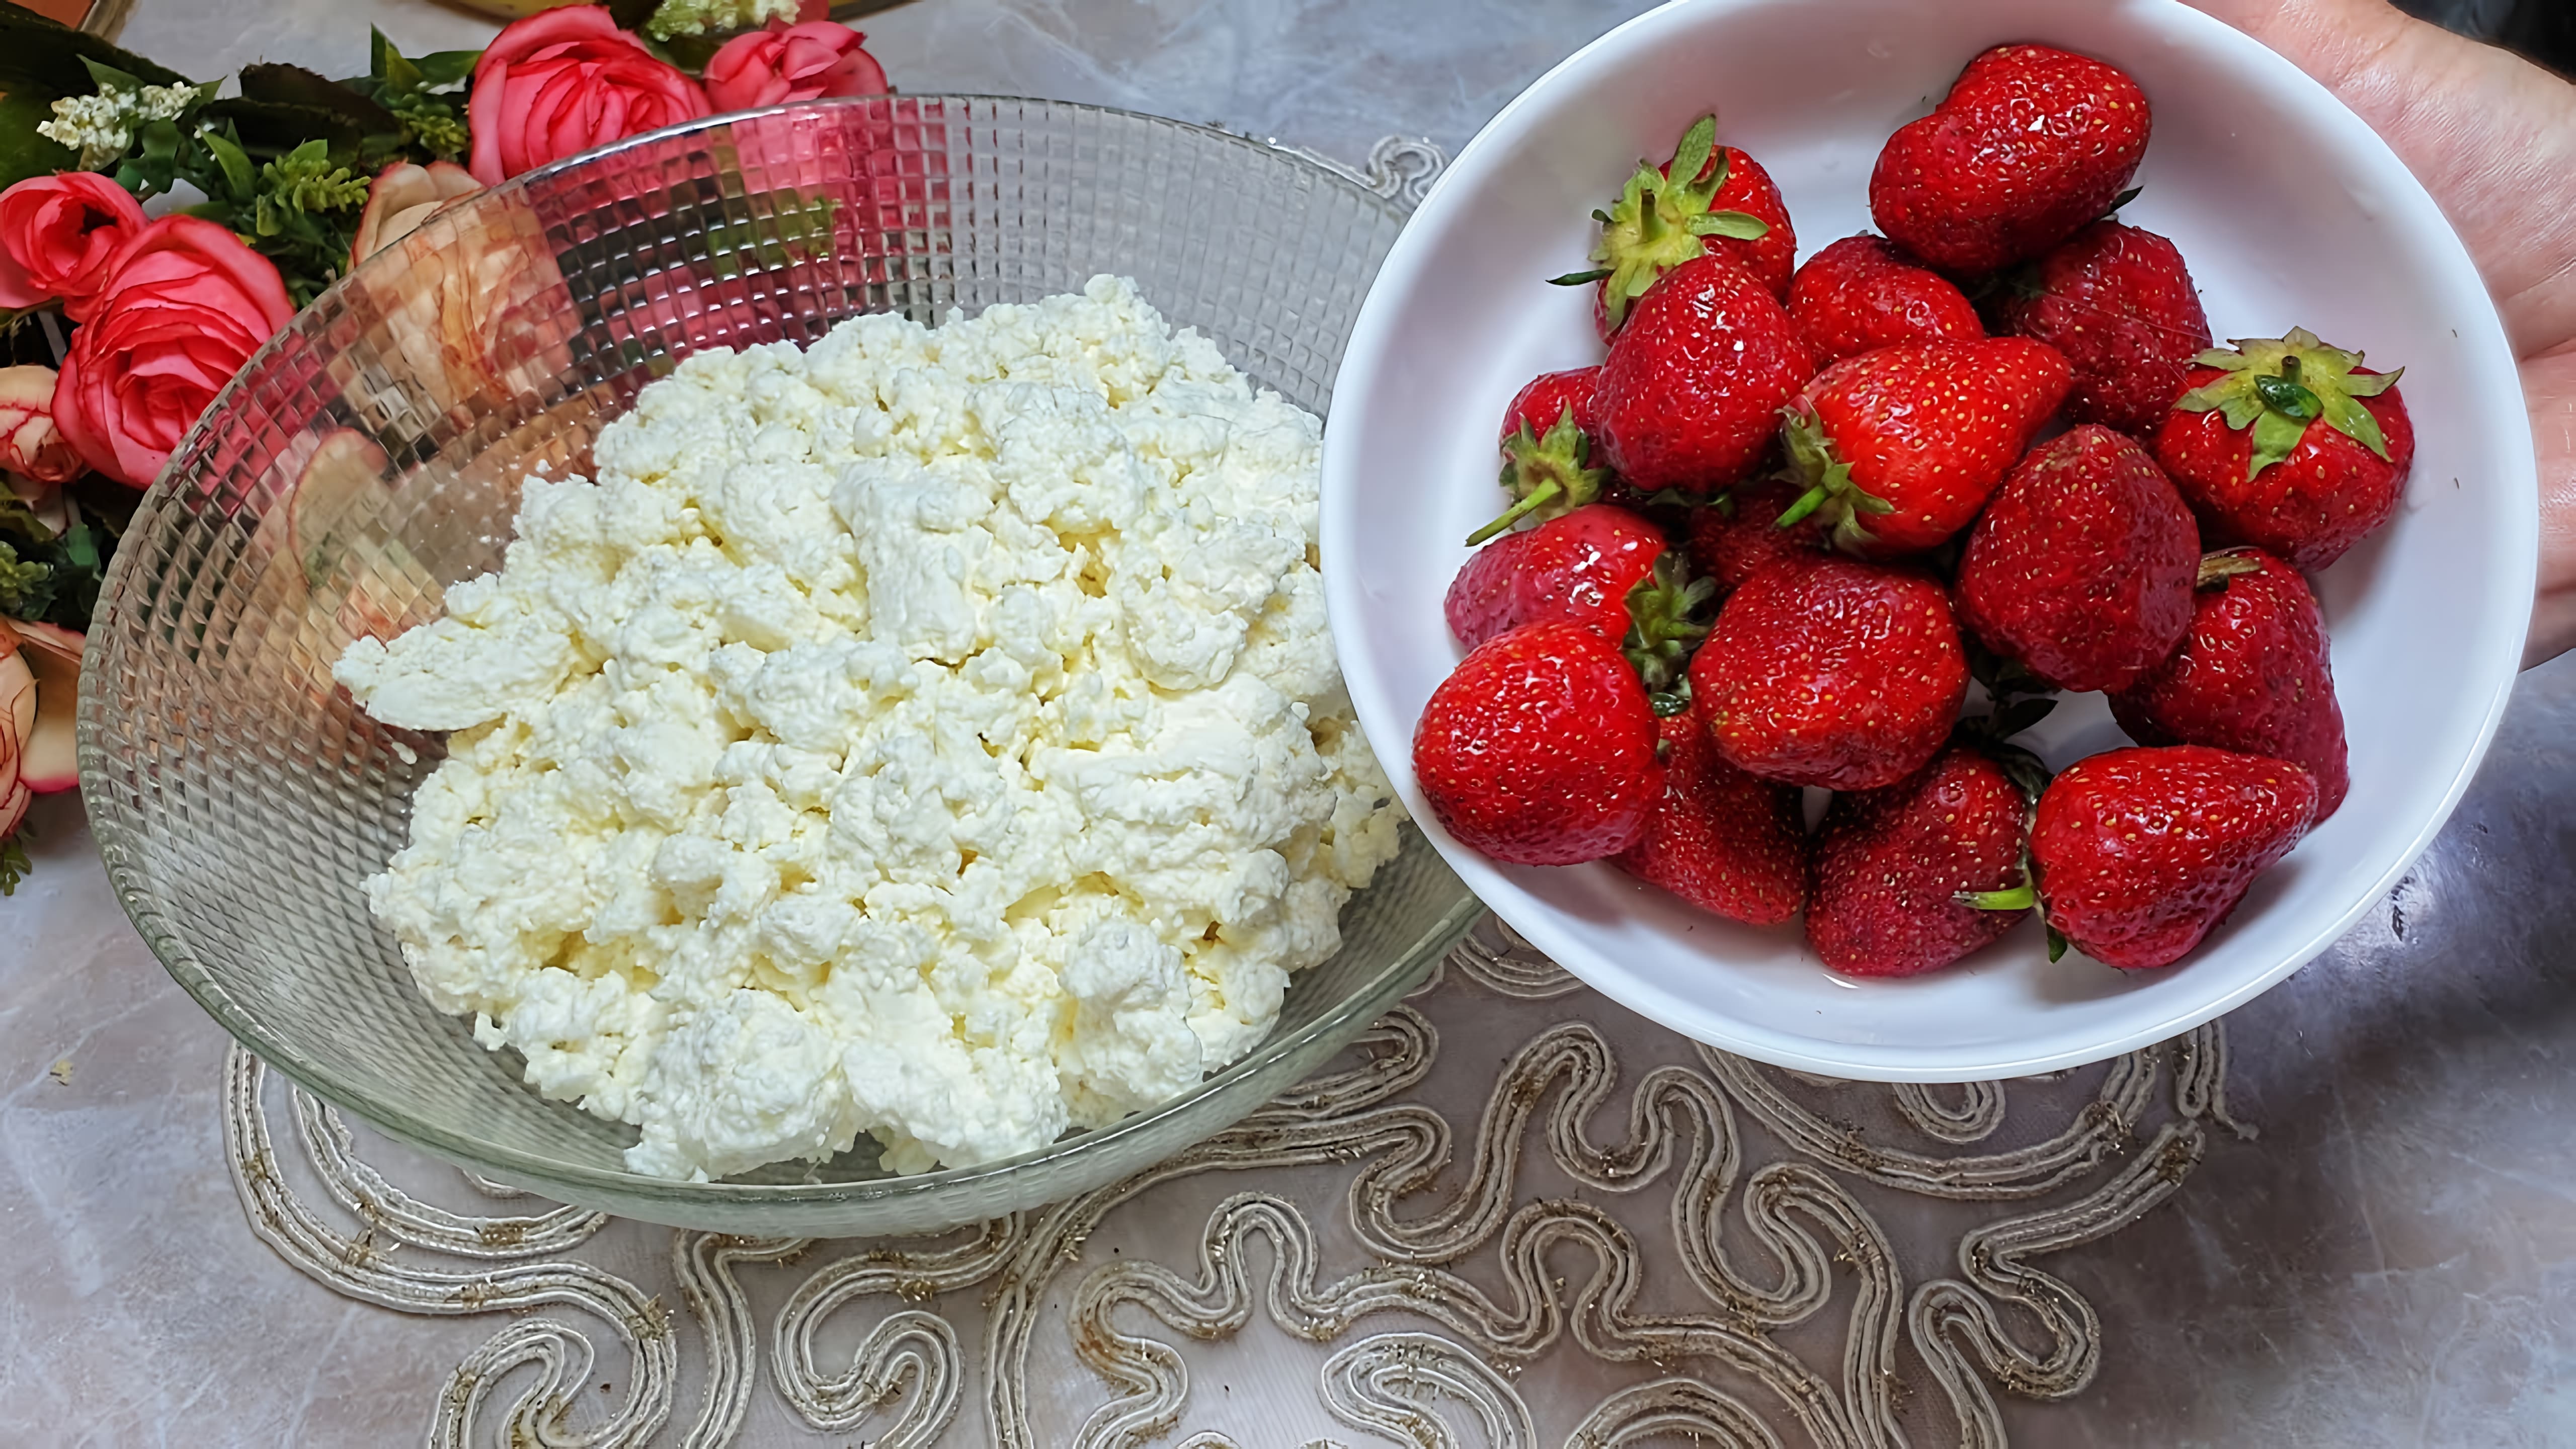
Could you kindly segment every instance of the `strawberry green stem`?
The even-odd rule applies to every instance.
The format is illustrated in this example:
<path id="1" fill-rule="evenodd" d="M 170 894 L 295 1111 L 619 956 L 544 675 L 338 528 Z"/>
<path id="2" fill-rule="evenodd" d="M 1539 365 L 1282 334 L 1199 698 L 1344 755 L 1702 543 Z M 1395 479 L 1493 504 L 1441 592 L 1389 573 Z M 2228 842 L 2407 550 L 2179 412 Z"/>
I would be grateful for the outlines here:
<path id="1" fill-rule="evenodd" d="M 1780 514 L 1775 521 L 1774 527 L 1785 528 L 1793 526 L 1815 512 L 1828 498 L 1829 490 L 1824 484 L 1820 483 L 1809 489 Z"/>
<path id="2" fill-rule="evenodd" d="M 1470 546 L 1477 546 L 1507 531 L 1563 495 L 1564 490 L 1556 481 L 1544 482 L 1518 500 L 1503 513 L 1471 533 L 1465 541 Z"/>
<path id="3" fill-rule="evenodd" d="M 2039 904 L 2039 897 L 2035 886 L 2026 880 L 2022 884 L 2009 890 L 1985 892 L 1963 892 L 1954 897 L 1958 902 L 1980 910 L 1997 911 L 2017 911 L 2031 909 Z"/>
<path id="4" fill-rule="evenodd" d="M 1498 481 L 1515 502 L 1503 514 L 1470 534 L 1467 543 L 1476 546 L 1529 519 L 1548 520 L 1597 501 L 1608 478 L 1608 470 L 1589 467 L 1590 440 L 1574 420 L 1573 407 L 1568 403 L 1543 439 L 1535 435 L 1526 421 L 1503 445 L 1506 458 Z"/>
<path id="5" fill-rule="evenodd" d="M 2240 548 L 2217 551 L 2204 555 L 2200 562 L 2196 579 L 2196 588 L 2204 590 L 2221 587 L 2228 578 L 2258 571 L 2262 566 L 2260 556 L 2254 550 Z"/>

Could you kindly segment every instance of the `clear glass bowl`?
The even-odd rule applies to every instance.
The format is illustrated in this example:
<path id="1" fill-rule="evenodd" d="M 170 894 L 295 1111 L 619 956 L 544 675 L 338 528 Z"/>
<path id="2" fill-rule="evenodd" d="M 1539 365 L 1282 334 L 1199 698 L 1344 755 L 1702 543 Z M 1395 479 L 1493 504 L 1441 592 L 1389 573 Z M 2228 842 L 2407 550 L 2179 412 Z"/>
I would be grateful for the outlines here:
<path id="1" fill-rule="evenodd" d="M 1248 1057 L 1162 1107 L 1006 1162 L 910 1177 L 882 1175 L 870 1150 L 699 1185 L 625 1172 L 632 1130 L 543 1099 L 420 994 L 360 890 L 406 838 L 410 794 L 442 756 L 441 739 L 373 722 L 330 680 L 329 666 L 354 636 L 391 634 L 439 614 L 442 587 L 498 566 L 525 473 L 582 471 L 596 432 L 677 359 L 701 348 L 815 338 L 849 315 L 896 309 L 918 320 L 1077 289 L 1097 272 L 1128 274 L 1169 318 L 1209 336 L 1257 382 L 1320 414 L 1358 304 L 1404 217 L 1392 204 L 1306 158 L 1208 129 L 1105 109 L 1018 99 L 912 96 L 789 107 L 661 132 L 534 173 L 452 209 L 354 271 L 254 360 L 198 427 L 146 499 L 113 569 L 91 641 L 79 723 L 83 787 L 102 852 L 123 905 L 168 971 L 231 1033 L 302 1085 L 405 1141 L 477 1171 L 567 1201 L 661 1223 L 749 1233 L 884 1234 L 932 1230 L 1043 1203 L 1118 1179 L 1222 1129 L 1326 1061 L 1421 976 L 1478 913 L 1474 901 L 1418 835 L 1344 914 L 1344 950 L 1293 981 L 1277 1030 Z"/>

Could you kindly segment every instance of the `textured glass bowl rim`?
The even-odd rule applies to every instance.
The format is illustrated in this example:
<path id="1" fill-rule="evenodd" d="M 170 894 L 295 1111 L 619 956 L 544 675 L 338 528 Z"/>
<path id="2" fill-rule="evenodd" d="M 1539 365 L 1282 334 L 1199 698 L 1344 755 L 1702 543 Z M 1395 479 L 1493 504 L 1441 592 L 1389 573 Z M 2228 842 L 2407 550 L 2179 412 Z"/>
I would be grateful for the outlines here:
<path id="1" fill-rule="evenodd" d="M 300 1086 L 403 1141 L 517 1186 L 689 1206 L 887 1203 L 938 1197 L 1048 1166 L 1115 1153 L 1120 1143 L 1240 1089 L 1284 1059 L 1329 1040 L 1337 1047 L 1402 997 L 1483 913 L 1483 905 L 1469 892 L 1376 974 L 1311 1023 L 1273 1035 L 1190 1090 L 1110 1125 L 1066 1137 L 1032 1152 L 976 1166 L 834 1183 L 695 1182 L 578 1165 L 460 1135 L 427 1123 L 403 1108 L 347 1086 L 240 1010 L 177 934 L 159 928 L 164 912 L 138 869 L 127 864 L 123 833 L 94 806 L 106 792 L 84 787 L 84 806 L 120 904 L 160 964 L 230 1035 Z M 637 135 L 528 171 L 468 200 L 504 196 L 638 149 L 760 118 L 813 111 L 954 104 L 970 109 L 957 123 L 978 125 L 973 106 L 1032 106 L 1170 128 L 1245 153 L 1298 166 L 1403 224 L 1403 209 L 1315 157 L 1216 128 L 1126 109 L 1031 97 L 936 92 L 801 102 L 708 117 Z M 171 456 L 186 457 L 209 422 L 225 413 L 237 388 L 295 329 L 292 320 L 237 371 Z M 103 764 L 101 711 L 84 697 L 75 731 L 84 786 Z M 134 552 L 121 550 L 111 564 L 102 597 L 121 600 Z M 157 511 L 172 491 L 172 470 L 165 466 L 141 504 Z M 363 262 L 295 319 L 335 299 Z M 1234 1117 L 1212 1124 L 1201 1140 L 1261 1105 L 1251 1100 Z"/>

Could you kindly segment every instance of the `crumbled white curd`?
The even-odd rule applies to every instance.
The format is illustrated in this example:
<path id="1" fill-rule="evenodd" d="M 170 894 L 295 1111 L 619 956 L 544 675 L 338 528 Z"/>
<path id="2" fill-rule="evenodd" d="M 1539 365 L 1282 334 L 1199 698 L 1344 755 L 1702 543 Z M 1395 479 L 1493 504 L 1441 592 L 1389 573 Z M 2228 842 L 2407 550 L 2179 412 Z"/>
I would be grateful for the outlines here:
<path id="1" fill-rule="evenodd" d="M 1315 556 L 1318 420 L 1244 380 L 1203 337 L 1171 330 L 1129 281 L 1104 277 L 1071 294 L 928 328 L 882 314 L 845 322 L 806 352 L 781 344 L 691 357 L 599 436 L 595 480 L 529 478 L 503 569 L 449 589 L 446 616 L 386 644 L 359 640 L 334 672 L 374 717 L 449 732 L 449 756 L 416 793 L 409 844 L 367 890 L 431 1002 L 475 1017 L 479 1041 L 518 1049 L 537 1089 L 640 1128 L 634 1171 L 698 1179 L 836 1153 L 871 1132 L 896 1172 L 990 1161 L 1159 1102 L 1243 1054 L 1274 1025 L 1288 976 L 1337 950 L 1339 908 L 1395 852 L 1401 814 L 1353 718 L 1331 653 Z"/>

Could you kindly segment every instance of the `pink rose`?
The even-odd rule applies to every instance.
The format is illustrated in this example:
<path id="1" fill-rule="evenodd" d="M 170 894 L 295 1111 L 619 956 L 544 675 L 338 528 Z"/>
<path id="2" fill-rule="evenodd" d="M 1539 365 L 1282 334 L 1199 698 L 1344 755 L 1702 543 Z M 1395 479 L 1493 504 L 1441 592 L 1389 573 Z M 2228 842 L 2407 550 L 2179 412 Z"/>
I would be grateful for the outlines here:
<path id="1" fill-rule="evenodd" d="M 53 420 L 53 399 L 58 379 L 54 368 L 25 365 L 0 368 L 0 468 L 40 483 L 59 484 L 78 476 L 87 467 Z"/>
<path id="2" fill-rule="evenodd" d="M 631 135 L 709 115 L 706 96 L 691 78 L 654 56 L 639 39 L 619 29 L 604 6 L 592 5 L 548 10 L 510 24 L 494 39 L 475 66 L 468 119 L 474 143 L 467 170 L 487 187 L 540 165 Z"/>
<path id="3" fill-rule="evenodd" d="M 175 214 L 149 223 L 111 262 L 107 281 L 93 300 L 90 319 L 75 332 L 53 398 L 55 422 L 90 466 L 130 486 L 147 487 L 190 428 L 242 364 L 290 320 L 294 311 L 276 268 L 220 224 Z"/>
<path id="4" fill-rule="evenodd" d="M 60 297 L 73 320 L 85 319 L 88 300 L 98 289 L 115 252 L 146 224 L 135 198 L 109 178 L 91 172 L 68 172 L 23 180 L 0 194 L 0 309 L 26 309 Z"/>
<path id="5" fill-rule="evenodd" d="M 885 94 L 889 87 L 882 66 L 862 48 L 863 34 L 829 20 L 788 26 L 773 20 L 766 29 L 740 34 L 720 48 L 704 67 L 706 94 L 718 112 L 745 110 L 824 97 L 846 97 Z"/>
<path id="6" fill-rule="evenodd" d="M 400 160 L 384 168 L 374 180 L 353 239 L 351 266 L 414 230 L 443 207 L 483 189 L 465 169 L 445 161 L 432 161 L 426 167 Z"/>

